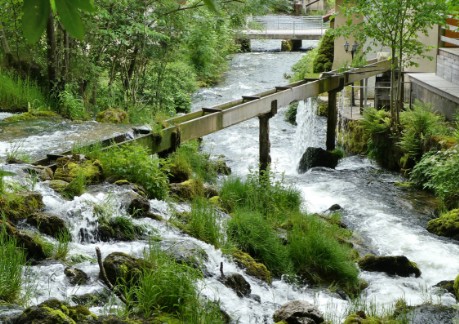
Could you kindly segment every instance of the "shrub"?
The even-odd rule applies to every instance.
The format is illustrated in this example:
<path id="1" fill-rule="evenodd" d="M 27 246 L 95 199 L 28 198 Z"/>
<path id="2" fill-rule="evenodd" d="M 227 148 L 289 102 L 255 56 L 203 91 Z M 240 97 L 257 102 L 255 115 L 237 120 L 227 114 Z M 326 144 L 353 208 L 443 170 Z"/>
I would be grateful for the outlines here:
<path id="1" fill-rule="evenodd" d="M 290 272 L 291 266 L 286 247 L 282 243 L 275 231 L 266 221 L 262 215 L 258 212 L 254 212 L 246 210 L 238 210 L 228 222 L 227 232 L 229 241 L 233 243 L 241 250 L 248 253 L 256 260 L 264 264 L 276 276 Z"/>
<path id="2" fill-rule="evenodd" d="M 13 303 L 18 299 L 21 288 L 22 280 L 22 268 L 25 264 L 26 260 L 24 251 L 18 248 L 16 240 L 8 235 L 4 226 L 0 226 L 0 302 Z"/>
<path id="3" fill-rule="evenodd" d="M 187 225 L 187 232 L 191 235 L 203 241 L 218 247 L 222 244 L 222 236 L 220 232 L 220 227 L 218 219 L 218 212 L 215 208 L 207 199 L 203 198 L 198 198 L 193 201 L 190 220 Z"/>
<path id="4" fill-rule="evenodd" d="M 82 100 L 78 98 L 77 99 L 70 88 L 72 87 L 66 86 L 65 90 L 59 93 L 59 112 L 64 116 L 69 118 L 73 120 L 84 120 L 88 119 L 88 117 L 84 104 Z"/>
<path id="5" fill-rule="evenodd" d="M 301 81 L 307 78 L 313 78 L 319 76 L 313 72 L 313 63 L 318 52 L 317 48 L 308 51 L 297 63 L 295 63 L 292 67 L 293 74 L 290 79 L 291 82 Z"/>
<path id="6" fill-rule="evenodd" d="M 432 149 L 437 149 L 433 137 L 436 135 L 445 134 L 447 131 L 443 123 L 443 117 L 432 112 L 430 106 L 419 101 L 416 101 L 412 108 L 402 112 L 400 116 L 403 130 L 399 144 L 401 148 L 414 162 L 418 162 L 422 155 Z"/>
<path id="7" fill-rule="evenodd" d="M 322 38 L 318 47 L 317 55 L 314 59 L 313 64 L 313 73 L 319 73 L 329 71 L 332 69 L 333 62 L 334 58 L 334 40 L 333 29 L 328 29 Z"/>
<path id="8" fill-rule="evenodd" d="M 288 235 L 288 251 L 296 273 L 314 282 L 320 283 L 337 284 L 342 287 L 351 289 L 357 287 L 359 282 L 358 277 L 359 272 L 352 259 L 352 249 L 339 243 L 337 238 L 343 235 L 342 231 L 337 225 L 333 225 L 313 216 L 303 215 L 299 215 L 294 218 L 292 228 Z"/>
<path id="9" fill-rule="evenodd" d="M 168 188 L 167 176 L 161 171 L 159 159 L 150 155 L 145 147 L 138 145 L 125 145 L 112 148 L 103 151 L 96 149 L 88 155 L 96 159 L 99 159 L 103 167 L 104 172 L 107 177 L 111 177 L 117 179 L 124 179 L 138 184 L 144 187 L 151 198 L 163 199 L 167 196 Z"/>

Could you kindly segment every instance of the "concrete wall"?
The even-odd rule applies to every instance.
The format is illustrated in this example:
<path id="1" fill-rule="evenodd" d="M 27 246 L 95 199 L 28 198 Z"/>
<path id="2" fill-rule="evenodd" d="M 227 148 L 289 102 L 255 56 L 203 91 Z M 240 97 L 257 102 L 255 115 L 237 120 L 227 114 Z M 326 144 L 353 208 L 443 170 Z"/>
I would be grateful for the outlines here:
<path id="1" fill-rule="evenodd" d="M 443 93 L 439 93 L 437 89 L 431 88 L 425 85 L 413 81 L 411 84 L 411 90 L 412 100 L 418 99 L 424 102 L 429 103 L 434 107 L 437 112 L 445 116 L 447 120 L 454 121 L 455 115 L 459 113 L 459 98 L 457 97 L 448 96 Z"/>
<path id="2" fill-rule="evenodd" d="M 308 6 L 306 5 L 313 2 L 316 0 L 302 0 L 302 3 L 303 9 L 305 12 L 311 10 L 324 10 L 325 8 L 325 0 L 321 0 Z"/>
<path id="3" fill-rule="evenodd" d="M 455 84 L 459 85 L 459 56 L 449 52 L 448 50 L 444 50 L 440 49 L 439 52 L 440 55 L 437 58 L 437 69 L 436 74 L 442 78 L 446 80 Z"/>

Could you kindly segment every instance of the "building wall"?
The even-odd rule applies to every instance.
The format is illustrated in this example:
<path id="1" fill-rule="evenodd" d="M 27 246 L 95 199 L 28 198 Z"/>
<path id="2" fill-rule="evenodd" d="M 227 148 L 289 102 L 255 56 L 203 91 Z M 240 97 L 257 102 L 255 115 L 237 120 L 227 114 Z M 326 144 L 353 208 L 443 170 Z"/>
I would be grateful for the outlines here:
<path id="1" fill-rule="evenodd" d="M 424 58 L 418 58 L 414 60 L 419 66 L 408 67 L 405 71 L 410 72 L 435 72 L 436 68 L 436 58 L 439 35 L 439 27 L 434 27 L 429 32 L 427 36 L 420 33 L 418 37 L 421 42 L 426 45 L 433 48 L 428 50 L 426 53 L 432 59 Z M 333 68 L 336 69 L 351 61 L 351 54 L 344 51 L 344 44 L 346 40 L 351 44 L 354 44 L 354 39 L 350 37 L 346 39 L 340 37 L 335 40 L 335 47 L 334 51 L 335 57 Z M 335 5 L 336 18 L 335 19 L 335 26 L 338 27 L 345 24 L 345 17 L 340 12 L 340 6 L 342 6 L 343 0 L 336 0 Z M 376 58 L 378 52 L 386 52 L 390 53 L 390 49 L 388 48 L 373 46 L 373 51 L 367 54 L 367 60 Z M 354 21 L 359 21 L 359 18 L 355 18 Z"/>
<path id="2" fill-rule="evenodd" d="M 306 5 L 315 1 L 313 0 L 302 0 L 302 4 L 303 8 L 304 11 L 311 10 L 324 10 L 325 8 L 325 0 L 321 0 L 309 6 Z"/>
<path id="3" fill-rule="evenodd" d="M 411 84 L 411 99 L 413 102 L 417 99 L 429 103 L 434 107 L 437 112 L 445 116 L 447 120 L 453 121 L 455 117 L 459 111 L 459 103 L 457 97 L 449 96 L 442 94 L 438 93 L 438 90 L 416 82 L 414 80 Z"/>
<path id="4" fill-rule="evenodd" d="M 441 54 L 437 58 L 437 69 L 436 74 L 442 78 L 446 80 L 455 84 L 459 85 L 459 63 L 458 56 L 447 52 L 440 49 Z"/>

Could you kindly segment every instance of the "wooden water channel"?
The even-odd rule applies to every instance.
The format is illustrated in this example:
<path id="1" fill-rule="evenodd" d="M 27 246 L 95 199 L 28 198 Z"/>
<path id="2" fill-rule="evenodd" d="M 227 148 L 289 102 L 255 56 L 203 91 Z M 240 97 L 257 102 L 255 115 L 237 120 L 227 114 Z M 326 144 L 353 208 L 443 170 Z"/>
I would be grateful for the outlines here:
<path id="1" fill-rule="evenodd" d="M 211 107 L 205 107 L 198 111 L 172 118 L 166 121 L 166 127 L 159 133 L 150 133 L 138 136 L 134 139 L 123 141 L 113 145 L 124 145 L 132 143 L 137 143 L 148 147 L 151 153 L 159 153 L 166 154 L 173 151 L 183 142 L 199 138 L 256 117 L 259 119 L 260 170 L 266 170 L 270 161 L 269 119 L 277 113 L 278 107 L 283 107 L 294 101 L 298 101 L 317 96 L 328 91 L 328 112 L 326 150 L 333 150 L 335 146 L 335 136 L 337 120 L 337 108 L 336 101 L 337 93 L 346 86 L 384 72 L 390 69 L 390 61 L 386 61 L 375 62 L 360 68 L 356 68 L 342 73 L 332 72 L 324 73 L 320 79 L 309 79 L 284 86 L 280 86 L 264 92 L 249 96 L 244 96 L 240 99 Z M 47 165 L 52 164 L 57 155 L 51 155 L 46 159 L 37 161 L 36 164 Z"/>

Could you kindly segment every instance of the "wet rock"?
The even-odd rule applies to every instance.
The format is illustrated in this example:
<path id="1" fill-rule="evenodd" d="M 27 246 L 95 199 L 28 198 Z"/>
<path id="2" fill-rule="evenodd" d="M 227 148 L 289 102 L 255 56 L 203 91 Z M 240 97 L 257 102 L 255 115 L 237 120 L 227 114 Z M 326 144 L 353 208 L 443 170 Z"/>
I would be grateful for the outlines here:
<path id="1" fill-rule="evenodd" d="M 204 192 L 204 188 L 203 183 L 195 179 L 191 179 L 180 183 L 170 183 L 170 191 L 171 195 L 182 201 L 188 201 L 194 198 L 199 196 L 203 196 Z"/>
<path id="2" fill-rule="evenodd" d="M 50 180 L 53 178 L 53 172 L 51 168 L 44 166 L 32 166 L 24 169 L 24 171 L 34 176 L 38 177 L 41 181 L 45 181 Z"/>
<path id="3" fill-rule="evenodd" d="M 104 267 L 108 278 L 110 282 L 114 285 L 122 281 L 130 285 L 135 285 L 138 281 L 141 273 L 144 268 L 149 267 L 146 261 L 142 259 L 135 258 L 125 253 L 119 252 L 113 252 L 106 257 L 103 262 Z"/>
<path id="4" fill-rule="evenodd" d="M 224 158 L 224 156 L 220 156 L 215 160 L 211 161 L 212 165 L 212 166 L 218 174 L 226 175 L 230 175 L 232 171 L 230 167 L 227 164 Z"/>
<path id="5" fill-rule="evenodd" d="M 183 166 L 172 164 L 169 169 L 168 178 L 170 183 L 180 183 L 189 180 L 191 176 L 192 172 L 192 171 L 189 166 L 183 167 Z"/>
<path id="6" fill-rule="evenodd" d="M 274 322 L 278 322 L 285 321 L 286 323 L 301 324 L 305 324 L 324 323 L 324 318 L 320 311 L 311 304 L 306 301 L 292 301 L 285 304 L 279 309 L 275 312 L 273 316 Z"/>
<path id="7" fill-rule="evenodd" d="M 62 180 L 70 183 L 78 176 L 83 176 L 86 183 L 90 184 L 94 184 L 99 183 L 103 180 L 103 171 L 99 161 L 96 160 L 94 161 L 86 159 L 83 155 L 74 154 L 56 159 L 57 167 L 54 173 L 54 180 Z"/>
<path id="8" fill-rule="evenodd" d="M 10 236 L 15 238 L 18 246 L 23 248 L 25 252 L 27 260 L 33 264 L 37 261 L 43 260 L 47 258 L 44 247 L 40 244 L 36 242 L 32 236 L 26 233 L 15 228 L 11 223 L 0 220 L 0 226 L 5 225 L 6 233 Z"/>
<path id="9" fill-rule="evenodd" d="M 241 274 L 235 273 L 230 273 L 223 276 L 218 279 L 226 286 L 231 289 L 234 290 L 239 297 L 246 297 L 250 295 L 251 293 L 251 287 L 250 285 Z"/>
<path id="10" fill-rule="evenodd" d="M 204 196 L 208 198 L 214 197 L 219 195 L 218 189 L 214 186 L 209 184 L 204 184 L 204 188 L 203 186 L 204 192 Z"/>
<path id="11" fill-rule="evenodd" d="M 333 212 L 339 210 L 343 209 L 342 208 L 339 204 L 334 204 L 327 210 Z"/>
<path id="12" fill-rule="evenodd" d="M 454 323 L 454 319 L 457 319 L 459 314 L 457 309 L 455 307 L 449 306 L 430 304 L 425 304 L 416 306 L 409 309 L 406 314 L 401 315 L 401 319 L 403 319 L 409 323 L 424 323 L 447 324 Z"/>
<path id="13" fill-rule="evenodd" d="M 100 292 L 90 293 L 89 293 L 81 295 L 75 295 L 71 296 L 71 299 L 75 304 L 80 305 L 87 307 L 92 307 L 103 306 L 107 304 L 109 302 L 111 294 L 113 294 L 108 290 L 106 289 Z"/>
<path id="14" fill-rule="evenodd" d="M 192 241 L 186 240 L 178 240 L 172 241 L 162 240 L 161 243 L 161 250 L 162 250 L 172 257 L 179 263 L 185 264 L 194 268 L 202 271 L 205 276 L 207 272 L 204 263 L 208 260 L 208 256 L 204 249 Z"/>
<path id="15" fill-rule="evenodd" d="M 443 280 L 445 281 L 441 281 L 435 285 L 433 286 L 444 290 L 454 295 L 455 295 L 454 284 L 454 280 Z"/>
<path id="16" fill-rule="evenodd" d="M 334 169 L 338 165 L 339 155 L 325 150 L 321 148 L 308 147 L 301 159 L 299 163 L 298 170 L 299 173 L 303 173 L 311 168 L 316 167 L 325 167 Z"/>
<path id="17" fill-rule="evenodd" d="M 72 306 L 56 299 L 50 299 L 36 306 L 29 307 L 19 316 L 12 321 L 13 324 L 31 323 L 50 324 L 63 324 L 86 323 L 90 323 L 98 317 L 92 313 L 84 306 Z"/>
<path id="18" fill-rule="evenodd" d="M 68 278 L 71 285 L 83 285 L 88 283 L 89 281 L 89 277 L 85 272 L 77 268 L 67 267 L 64 269 L 64 273 L 67 277 Z"/>
<path id="19" fill-rule="evenodd" d="M 142 226 L 137 225 L 132 222 L 132 220 L 126 217 L 119 216 L 107 219 L 101 218 L 99 220 L 99 224 L 97 228 L 97 235 L 99 239 L 105 242 L 112 241 L 132 241 L 137 240 L 143 237 L 145 230 Z"/>
<path id="20" fill-rule="evenodd" d="M 459 209 L 455 209 L 443 214 L 438 218 L 429 221 L 427 225 L 427 230 L 437 235 L 442 236 L 449 237 L 454 239 L 459 240 Z"/>
<path id="21" fill-rule="evenodd" d="M 272 281 L 272 277 L 270 272 L 264 264 L 256 262 L 250 255 L 244 252 L 237 250 L 232 255 L 236 263 L 241 267 L 245 269 L 247 274 L 251 276 L 255 277 L 266 282 L 271 285 Z"/>
<path id="22" fill-rule="evenodd" d="M 68 240 L 71 240 L 71 235 L 63 219 L 55 215 L 49 213 L 39 212 L 40 213 L 35 213 L 31 215 L 27 218 L 27 223 L 37 227 L 40 232 L 51 236 L 57 238 L 60 236 L 63 237 L 68 238 Z"/>
<path id="23" fill-rule="evenodd" d="M 98 122 L 105 123 L 113 123 L 117 124 L 128 123 L 129 121 L 128 113 L 122 109 L 118 109 L 110 108 L 105 110 L 98 113 L 96 117 L 96 121 Z"/>
<path id="24" fill-rule="evenodd" d="M 455 278 L 454 282 L 453 287 L 455 295 L 457 300 L 459 300 L 459 275 Z"/>
<path id="25" fill-rule="evenodd" d="M 139 195 L 143 197 L 147 197 L 146 190 L 140 185 L 131 183 L 127 180 L 123 179 L 119 180 L 117 180 L 113 182 L 115 185 L 127 187 Z M 113 181 L 109 181 L 112 179 L 107 179 L 107 181 L 111 183 Z"/>
<path id="26" fill-rule="evenodd" d="M 54 190 L 59 193 L 64 193 L 69 184 L 69 182 L 62 180 L 50 180 L 48 184 L 50 188 Z"/>
<path id="27" fill-rule="evenodd" d="M 359 260 L 358 263 L 359 267 L 363 270 L 373 272 L 384 272 L 390 275 L 398 275 L 403 277 L 407 277 L 413 275 L 413 274 L 417 277 L 421 276 L 421 272 L 415 263 L 410 261 L 407 257 L 403 256 L 376 256 L 370 254 Z"/>
<path id="28" fill-rule="evenodd" d="M 127 210 L 129 214 L 135 218 L 139 218 L 146 217 L 150 210 L 150 204 L 148 199 L 144 197 L 140 196 L 138 196 L 131 200 L 131 201 L 128 206 Z"/>

